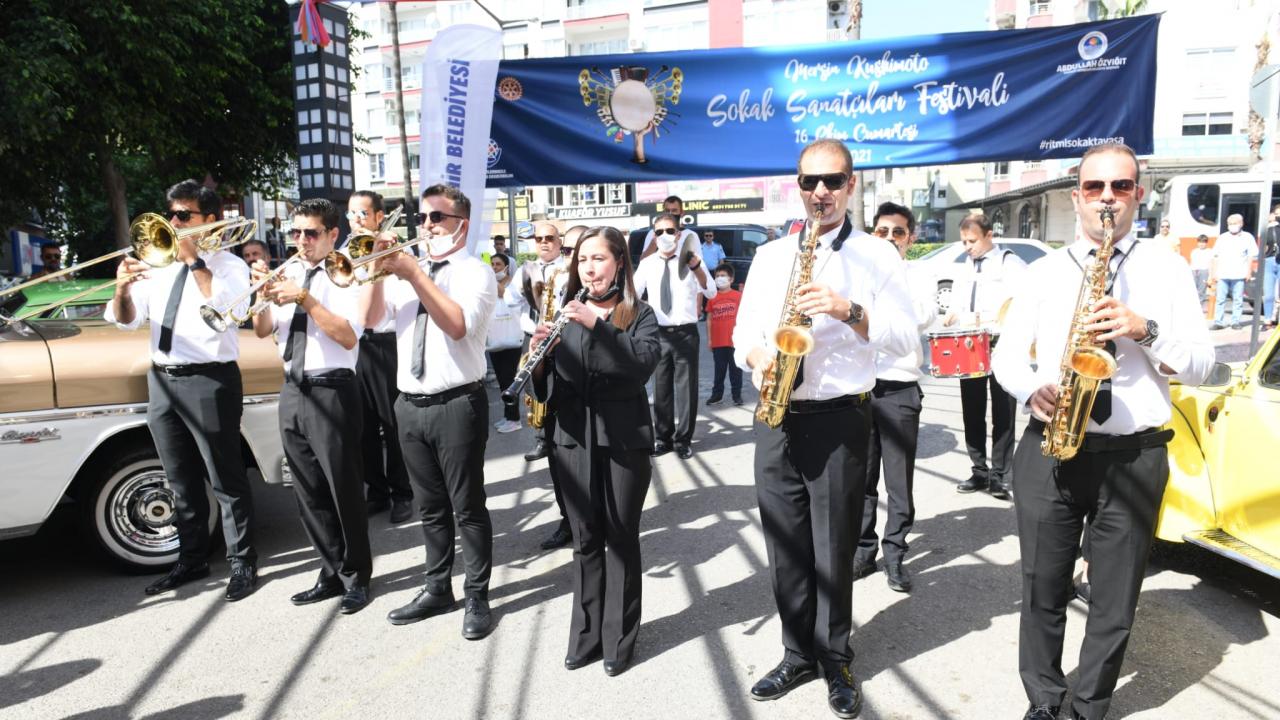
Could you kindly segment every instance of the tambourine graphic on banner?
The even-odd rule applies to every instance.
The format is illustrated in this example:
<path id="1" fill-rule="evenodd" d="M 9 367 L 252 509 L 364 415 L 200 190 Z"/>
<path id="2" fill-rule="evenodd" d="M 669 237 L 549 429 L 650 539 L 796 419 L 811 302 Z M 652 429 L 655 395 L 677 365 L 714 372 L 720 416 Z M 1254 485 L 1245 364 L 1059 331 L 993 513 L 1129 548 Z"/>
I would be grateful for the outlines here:
<path id="1" fill-rule="evenodd" d="M 615 143 L 621 143 L 626 135 L 632 135 L 634 146 L 632 161 L 641 164 L 646 162 L 642 137 L 652 131 L 655 138 L 659 137 L 659 128 L 671 115 L 668 105 L 678 104 L 683 82 L 682 70 L 664 65 L 650 78 L 648 68 L 638 66 L 614 68 L 607 77 L 596 67 L 582 70 L 579 75 L 580 89 L 585 106 L 596 105 L 596 113 Z"/>

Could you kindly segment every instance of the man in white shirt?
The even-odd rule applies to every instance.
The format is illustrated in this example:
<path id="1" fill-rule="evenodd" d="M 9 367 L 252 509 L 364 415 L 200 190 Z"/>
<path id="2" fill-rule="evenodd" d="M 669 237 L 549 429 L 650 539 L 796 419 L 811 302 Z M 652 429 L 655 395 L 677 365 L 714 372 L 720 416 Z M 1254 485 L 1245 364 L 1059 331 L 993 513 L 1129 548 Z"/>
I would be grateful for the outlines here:
<path id="1" fill-rule="evenodd" d="M 817 222 L 820 235 L 814 255 L 811 281 L 791 291 L 790 284 L 805 231 L 759 247 L 749 282 L 745 287 L 733 336 L 736 363 L 750 372 L 758 389 L 777 356 L 773 339 L 785 304 L 794 300 L 796 310 L 811 319 L 814 348 L 804 359 L 784 417 L 778 428 L 756 421 L 754 472 L 775 600 L 782 625 L 783 660 L 750 689 L 753 700 L 774 700 L 814 678 L 820 665 L 827 682 L 829 707 L 839 718 L 857 717 L 862 694 L 849 670 L 853 575 L 851 559 L 860 529 L 871 418 L 869 398 L 874 385 L 877 352 L 906 356 L 919 341 L 900 257 L 893 247 L 856 232 L 846 212 L 852 191 L 852 161 L 848 148 L 839 141 L 821 140 L 808 145 L 800 154 L 797 180 L 810 222 Z"/>
<path id="2" fill-rule="evenodd" d="M 1232 297 L 1232 310 L 1231 327 L 1236 330 L 1241 324 L 1244 287 L 1253 278 L 1252 262 L 1258 256 L 1258 245 L 1251 233 L 1243 230 L 1243 217 L 1237 213 L 1227 217 L 1228 231 L 1219 235 L 1214 246 L 1214 261 L 1210 282 L 1216 281 L 1216 310 L 1212 329 L 1222 329 L 1228 294 Z"/>
<path id="3" fill-rule="evenodd" d="M 714 284 L 710 282 L 699 251 L 694 250 L 686 257 L 678 255 L 677 237 L 680 233 L 677 217 L 663 214 L 654 223 L 657 252 L 641 261 L 634 274 L 637 295 L 648 293 L 647 303 L 654 309 L 660 330 L 661 354 L 654 376 L 654 399 L 655 457 L 674 450 L 682 460 L 692 457 L 691 445 L 697 409 L 700 343 L 698 327 L 699 297 L 712 298 L 716 293 Z"/>
<path id="4" fill-rule="evenodd" d="M 390 612 L 387 619 L 397 625 L 412 623 L 455 608 L 451 579 L 456 519 L 465 563 L 463 638 L 483 639 L 493 627 L 487 598 L 492 564 L 492 530 L 484 485 L 484 456 L 488 433 L 488 401 L 481 381 L 486 371 L 485 346 L 488 327 L 496 300 L 496 279 L 490 266 L 466 250 L 471 204 L 466 196 L 452 186 L 432 185 L 423 191 L 418 235 L 428 238 L 428 251 L 421 260 L 406 252 L 395 253 L 378 262 L 378 268 L 396 276 L 367 286 L 359 301 L 366 325 L 377 326 L 388 312 L 396 318 L 397 348 L 397 418 L 401 443 L 424 533 L 427 565 L 425 586 L 411 602 Z"/>
<path id="5" fill-rule="evenodd" d="M 906 355 L 895 355 L 882 351 L 876 356 L 876 377 L 871 399 L 871 428 L 861 535 L 854 557 L 854 580 L 875 573 L 878 544 L 883 546 L 886 578 L 890 588 L 898 592 L 910 592 L 911 578 L 903 564 L 908 548 L 906 540 L 914 521 L 913 483 L 923 393 L 919 384 L 923 359 L 921 343 L 917 341 Z M 875 239 L 867 238 L 866 242 L 891 242 L 904 260 L 908 249 L 916 240 L 915 218 L 908 208 L 891 202 L 880 204 L 873 221 Z M 933 284 L 924 272 L 912 272 L 911 266 L 903 265 L 917 333 L 928 326 L 936 316 Z M 882 544 L 876 534 L 878 491 L 882 461 L 887 498 L 887 514 Z"/>
<path id="6" fill-rule="evenodd" d="M 677 247 L 684 247 L 687 239 L 697 240 L 697 234 L 692 228 L 683 226 L 683 202 L 680 197 L 672 195 L 663 200 L 663 214 L 674 216 L 677 220 L 677 227 L 682 228 L 677 239 Z M 640 260 L 644 259 L 656 252 L 655 233 L 651 227 L 645 238 L 643 249 Z"/>
<path id="7" fill-rule="evenodd" d="M 378 326 L 364 329 L 359 342 L 359 356 L 356 372 L 360 387 L 363 412 L 363 430 L 361 443 L 363 476 L 367 491 L 366 511 L 370 516 L 390 509 L 390 523 L 398 525 L 412 518 L 412 492 L 399 443 L 394 409 L 396 362 L 396 342 L 394 318 L 388 314 Z M 361 190 L 349 196 L 346 216 L 354 233 L 359 229 L 377 234 L 385 218 L 383 197 L 375 191 Z"/>
<path id="8" fill-rule="evenodd" d="M 962 378 L 960 384 L 966 447 L 972 463 L 971 476 L 956 487 L 957 492 L 966 494 L 987 488 L 993 497 L 1008 500 L 1011 483 L 1009 476 L 1014 448 L 1014 401 L 992 374 L 984 377 Z M 965 272 L 953 287 L 950 312 L 942 323 L 946 326 L 973 327 L 994 327 L 1003 306 L 1013 294 L 1026 268 L 1026 263 L 1011 251 L 994 243 L 992 222 L 985 215 L 975 214 L 965 217 L 960 224 L 960 233 L 967 255 Z M 992 452 L 989 467 L 987 456 L 987 417 L 988 387 L 991 401 Z"/>
<path id="9" fill-rule="evenodd" d="M 285 382 L 280 393 L 279 420 L 282 443 L 292 475 L 303 527 L 321 559 L 321 570 L 313 587 L 290 597 L 292 603 L 299 606 L 341 596 L 340 613 L 353 614 L 368 605 L 372 562 L 362 479 L 362 457 L 351 439 L 362 435 L 363 415 L 352 410 L 361 404 L 361 391 L 355 376 L 361 326 L 356 320 L 358 287 L 338 288 L 325 273 L 325 259 L 338 241 L 339 210 L 328 200 L 316 198 L 303 201 L 294 210 L 290 235 L 302 257 L 261 290 L 279 306 L 278 311 L 268 306 L 252 320 L 258 338 L 274 337 L 285 364 Z M 253 267 L 254 283 L 261 281 L 270 271 L 264 260 Z"/>
<path id="10" fill-rule="evenodd" d="M 209 575 L 208 503 L 204 478 L 208 476 L 221 510 L 222 526 L 231 573 L 225 597 L 233 602 L 245 598 L 256 589 L 256 551 L 253 540 L 253 501 L 241 450 L 240 427 L 243 391 L 238 364 L 239 349 L 237 332 L 218 332 L 203 321 L 199 308 L 205 304 L 220 308 L 249 289 L 249 268 L 240 258 L 225 249 L 203 254 L 190 235 L 178 240 L 176 261 L 165 267 L 155 269 L 128 255 L 118 266 L 116 292 L 103 317 L 124 329 L 135 330 L 150 320 L 152 367 L 148 375 L 149 400 L 147 422 L 174 496 L 175 519 L 180 545 L 178 561 L 165 576 L 144 589 L 148 596 L 164 592 Z M 174 184 L 167 192 L 170 223 L 178 229 L 216 222 L 222 202 L 216 193 L 193 179 Z M 243 315 L 247 303 L 243 302 L 232 310 Z"/>
<path id="11" fill-rule="evenodd" d="M 1072 718 L 1104 718 L 1119 676 L 1169 469 L 1166 444 L 1174 431 L 1160 429 L 1170 420 L 1169 379 L 1196 386 L 1213 368 L 1214 351 L 1202 319 L 1189 266 L 1157 241 L 1140 241 L 1132 231 L 1133 218 L 1143 199 L 1136 156 L 1126 145 L 1092 147 L 1081 160 L 1073 198 L 1081 234 L 1074 244 L 1053 251 L 1032 265 L 1011 306 L 992 364 L 996 374 L 1032 419 L 1017 448 L 1013 472 L 1022 572 L 1019 668 L 1030 705 L 1025 720 L 1054 720 L 1068 691 L 1061 660 L 1073 570 L 1083 530 L 1090 551 L 1091 596 L 1073 695 Z M 1045 425 L 1056 409 L 1060 368 L 1085 270 L 1104 237 L 1101 209 L 1114 210 L 1114 250 L 1109 266 L 1106 294 L 1083 321 L 1083 330 L 1111 349 L 1119 367 L 1096 394 L 1079 454 L 1065 461 L 1045 456 L 1040 447 Z M 1038 365 L 1029 355 L 1034 344 Z"/>

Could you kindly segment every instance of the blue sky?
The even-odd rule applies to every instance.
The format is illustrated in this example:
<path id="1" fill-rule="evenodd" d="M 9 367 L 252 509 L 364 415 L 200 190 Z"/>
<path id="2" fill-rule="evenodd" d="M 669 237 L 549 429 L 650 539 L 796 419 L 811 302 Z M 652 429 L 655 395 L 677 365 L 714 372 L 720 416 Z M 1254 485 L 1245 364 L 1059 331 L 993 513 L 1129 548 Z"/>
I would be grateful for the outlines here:
<path id="1" fill-rule="evenodd" d="M 901 36 L 987 30 L 986 12 L 989 6 L 988 0 L 863 0 L 862 39 L 868 39 Z"/>

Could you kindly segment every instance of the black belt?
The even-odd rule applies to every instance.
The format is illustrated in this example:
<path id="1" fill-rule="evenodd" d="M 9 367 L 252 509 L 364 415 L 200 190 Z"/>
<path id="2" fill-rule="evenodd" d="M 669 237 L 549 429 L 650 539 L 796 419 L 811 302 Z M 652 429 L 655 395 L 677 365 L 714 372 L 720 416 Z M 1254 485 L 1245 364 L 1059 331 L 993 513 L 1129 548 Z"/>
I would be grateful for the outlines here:
<path id="1" fill-rule="evenodd" d="M 683 331 L 691 328 L 697 330 L 697 322 L 694 323 L 690 323 L 666 326 L 659 326 L 659 330 L 665 332 Z"/>
<path id="2" fill-rule="evenodd" d="M 1122 435 L 1114 435 L 1098 433 L 1086 433 L 1080 451 L 1094 453 L 1140 450 L 1165 445 L 1176 435 L 1172 428 L 1153 428 L 1134 433 Z M 1046 423 L 1038 419 L 1033 419 L 1028 424 L 1028 430 L 1043 434 Z"/>
<path id="3" fill-rule="evenodd" d="M 234 366 L 235 362 L 211 362 L 207 363 L 164 365 L 153 363 L 153 368 L 171 377 L 183 377 L 200 374 L 204 374 L 215 370 L 224 369 Z"/>
<path id="4" fill-rule="evenodd" d="M 381 339 L 387 337 L 394 338 L 396 334 L 395 331 L 378 332 L 373 330 L 365 329 L 361 337 L 369 339 Z"/>
<path id="5" fill-rule="evenodd" d="M 335 387 L 344 385 L 353 381 L 355 377 L 354 371 L 350 369 L 341 368 L 317 373 L 308 373 L 304 375 L 302 386 Z M 292 381 L 286 374 L 286 382 Z"/>
<path id="6" fill-rule="evenodd" d="M 886 391 L 893 391 L 906 389 L 919 386 L 918 381 L 898 381 L 882 379 L 876 379 L 876 389 L 882 389 Z"/>
<path id="7" fill-rule="evenodd" d="M 465 384 L 437 393 L 429 394 L 407 393 L 402 392 L 402 396 L 417 407 L 428 407 L 443 404 L 456 398 L 464 396 L 483 388 L 481 380 Z"/>
<path id="8" fill-rule="evenodd" d="M 833 412 L 859 406 L 867 402 L 871 396 L 869 392 L 847 395 L 825 400 L 792 400 L 789 405 L 788 412 L 794 414 L 813 414 Z"/>

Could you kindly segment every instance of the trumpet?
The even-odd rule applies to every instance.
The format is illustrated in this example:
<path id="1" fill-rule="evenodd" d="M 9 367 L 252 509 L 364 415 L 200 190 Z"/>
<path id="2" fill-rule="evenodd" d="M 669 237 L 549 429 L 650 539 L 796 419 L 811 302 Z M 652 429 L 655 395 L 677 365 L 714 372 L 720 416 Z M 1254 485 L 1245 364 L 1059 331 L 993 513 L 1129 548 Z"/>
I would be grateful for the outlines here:
<path id="1" fill-rule="evenodd" d="M 144 213 L 136 218 L 130 225 L 130 248 L 122 249 L 15 286 L 0 292 L 2 298 L 32 286 L 129 253 L 152 268 L 162 268 L 172 263 L 177 257 L 177 242 L 182 238 L 197 235 L 196 244 L 202 252 L 212 252 L 233 247 L 251 239 L 256 232 L 257 222 L 247 218 L 233 218 L 187 228 L 177 229 L 164 217 L 154 213 Z M 21 321 L 91 295 L 117 283 L 120 278 L 114 278 L 64 298 L 53 304 L 3 320 L 10 321 Z M 126 277 L 135 277 L 145 271 L 138 271 Z"/>
<path id="2" fill-rule="evenodd" d="M 344 288 L 354 283 L 362 285 L 377 282 L 391 274 L 383 271 L 368 275 L 360 276 L 361 268 L 371 268 L 376 261 L 428 241 L 433 237 L 429 234 L 424 234 L 413 240 L 395 244 L 380 251 L 372 252 L 362 251 L 358 260 L 354 260 L 348 255 L 336 250 L 329 253 L 324 262 L 324 271 L 334 285 Z"/>
<path id="3" fill-rule="evenodd" d="M 388 231 L 397 224 L 403 213 L 403 206 L 396 208 L 384 218 L 376 232 L 363 227 L 355 228 L 348 236 L 345 246 L 348 254 L 351 258 L 356 259 L 372 253 L 379 235 Z"/>
<path id="4" fill-rule="evenodd" d="M 218 332 L 224 332 L 252 318 L 267 308 L 273 301 L 261 298 L 242 315 L 234 314 L 234 308 L 265 286 L 283 276 L 285 269 L 292 263 L 302 258 L 302 251 L 298 250 L 284 262 L 240 295 L 227 303 L 225 308 L 219 309 L 209 304 L 202 305 L 199 310 L 201 317 L 208 326 Z"/>

